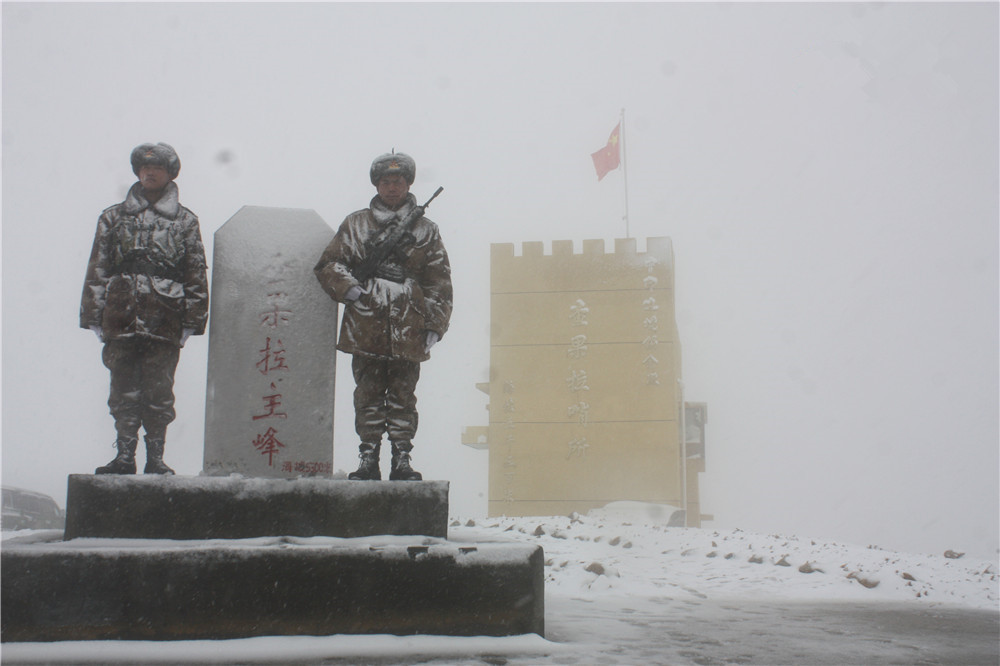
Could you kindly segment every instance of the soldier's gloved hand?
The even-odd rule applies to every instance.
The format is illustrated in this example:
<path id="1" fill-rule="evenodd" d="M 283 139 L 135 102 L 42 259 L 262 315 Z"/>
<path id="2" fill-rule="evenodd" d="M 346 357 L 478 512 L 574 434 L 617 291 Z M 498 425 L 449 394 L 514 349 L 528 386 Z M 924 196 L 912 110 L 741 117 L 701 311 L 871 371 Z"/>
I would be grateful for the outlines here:
<path id="1" fill-rule="evenodd" d="M 184 347 L 187 340 L 194 332 L 194 330 L 189 328 L 183 328 L 181 338 L 179 343 L 180 347 Z"/>
<path id="2" fill-rule="evenodd" d="M 434 345 L 438 342 L 440 338 L 439 334 L 434 331 L 427 331 L 426 335 L 425 350 L 424 348 L 425 353 L 428 353 Z"/>
<path id="3" fill-rule="evenodd" d="M 103 331 L 102 326 L 92 325 L 88 327 L 96 334 L 96 335 L 100 341 L 104 341 L 103 335 Z"/>
<path id="4" fill-rule="evenodd" d="M 365 292 L 359 285 L 354 285 L 347 291 L 344 297 L 344 301 L 348 303 L 355 301 Z"/>

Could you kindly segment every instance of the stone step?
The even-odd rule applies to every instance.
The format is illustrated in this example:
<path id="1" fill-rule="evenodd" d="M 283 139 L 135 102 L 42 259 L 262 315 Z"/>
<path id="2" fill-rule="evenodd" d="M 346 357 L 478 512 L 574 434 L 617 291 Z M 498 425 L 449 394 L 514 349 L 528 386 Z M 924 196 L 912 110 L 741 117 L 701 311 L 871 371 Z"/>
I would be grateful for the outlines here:
<path id="1" fill-rule="evenodd" d="M 0 555 L 0 637 L 4 641 L 94 640 L 103 639 L 152 640 L 220 639 L 274 635 L 389 634 L 483 635 L 496 636 L 534 633 L 544 635 L 544 554 L 539 546 L 515 543 L 455 543 L 433 538 L 375 537 L 356 539 L 271 537 L 228 541 L 190 541 L 83 539 L 45 543 L 6 543 Z"/>
<path id="2" fill-rule="evenodd" d="M 134 475 L 70 475 L 68 481 L 65 538 L 91 537 L 145 539 L 239 539 L 266 536 L 331 536 L 348 538 L 378 535 L 422 535 L 443 538 L 447 536 L 449 482 L 445 481 L 357 481 L 305 478 L 291 480 L 234 477 Z"/>

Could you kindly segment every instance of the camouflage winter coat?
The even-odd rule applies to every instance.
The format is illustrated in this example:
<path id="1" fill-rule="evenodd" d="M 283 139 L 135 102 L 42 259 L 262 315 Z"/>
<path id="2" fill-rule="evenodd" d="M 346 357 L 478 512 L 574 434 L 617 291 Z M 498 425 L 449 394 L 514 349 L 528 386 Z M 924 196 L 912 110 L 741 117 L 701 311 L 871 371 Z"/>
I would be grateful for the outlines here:
<path id="1" fill-rule="evenodd" d="M 353 286 L 360 286 L 364 291 L 358 300 L 346 304 L 337 349 L 347 353 L 403 359 L 419 362 L 429 358 L 425 345 L 427 331 L 434 331 L 442 338 L 447 330 L 452 310 L 452 289 L 449 260 L 436 225 L 425 216 L 419 219 L 408 236 L 404 236 L 396 253 L 387 260 L 385 268 L 361 285 L 351 272 L 366 256 L 366 243 L 395 221 L 377 222 L 376 214 L 385 219 L 386 213 L 379 198 L 375 197 L 370 208 L 354 212 L 346 218 L 318 262 L 315 273 L 324 290 L 336 301 L 344 303 L 344 297 Z M 399 220 L 417 202 L 411 193 L 407 202 L 394 216 Z"/>
<path id="2" fill-rule="evenodd" d="M 108 208 L 100 216 L 85 281 L 80 312 L 81 328 L 102 326 L 105 341 L 141 337 L 164 341 L 179 345 L 182 329 L 192 329 L 196 335 L 204 333 L 208 316 L 208 293 L 205 256 L 197 216 L 179 204 L 177 184 L 170 182 L 161 198 L 152 206 L 143 196 L 140 183 L 133 184 L 125 201 Z"/>

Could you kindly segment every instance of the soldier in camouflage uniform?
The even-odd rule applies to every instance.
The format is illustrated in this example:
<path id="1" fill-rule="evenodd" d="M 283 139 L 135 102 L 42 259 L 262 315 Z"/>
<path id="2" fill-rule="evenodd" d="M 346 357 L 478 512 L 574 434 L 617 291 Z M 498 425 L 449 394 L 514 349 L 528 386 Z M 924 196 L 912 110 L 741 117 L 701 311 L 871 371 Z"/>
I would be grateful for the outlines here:
<path id="1" fill-rule="evenodd" d="M 95 470 L 96 474 L 135 474 L 138 432 L 141 425 L 145 430 L 146 456 L 145 473 L 174 474 L 162 460 L 167 426 L 175 418 L 173 388 L 174 374 L 181 349 L 190 335 L 203 335 L 208 317 L 208 294 L 205 256 L 197 217 L 178 202 L 178 189 L 174 182 L 181 164 L 173 148 L 163 143 L 139 145 L 131 154 L 131 167 L 140 180 L 131 187 L 124 202 L 108 207 L 100 216 L 86 275 L 80 312 L 80 327 L 93 330 L 104 344 L 103 360 L 111 375 L 109 406 L 115 421 L 117 455 L 110 463 Z"/>
<path id="2" fill-rule="evenodd" d="M 365 259 L 373 239 L 388 228 L 401 222 L 417 203 L 409 189 L 415 178 L 415 162 L 406 154 L 394 153 L 377 157 L 370 167 L 370 178 L 377 191 L 368 208 L 349 214 L 323 253 L 314 271 L 321 285 L 333 299 L 345 305 L 338 349 L 353 355 L 352 368 L 356 384 L 354 396 L 356 430 L 360 438 L 360 468 L 348 477 L 357 480 L 380 480 L 379 455 L 383 435 L 388 435 L 392 448 L 390 480 L 420 480 L 423 476 L 411 467 L 412 440 L 418 426 L 415 390 L 422 361 L 428 360 L 430 349 L 447 331 L 452 309 L 452 289 L 449 261 L 436 224 L 422 216 L 371 278 L 360 283 L 351 272 Z"/>

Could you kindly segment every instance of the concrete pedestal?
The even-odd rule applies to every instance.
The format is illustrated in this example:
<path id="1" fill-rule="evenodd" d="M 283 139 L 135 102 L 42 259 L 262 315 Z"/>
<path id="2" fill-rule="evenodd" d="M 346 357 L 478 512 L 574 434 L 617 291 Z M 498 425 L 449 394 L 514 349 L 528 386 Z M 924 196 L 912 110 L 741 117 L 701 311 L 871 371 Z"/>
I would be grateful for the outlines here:
<path id="1" fill-rule="evenodd" d="M 303 478 L 294 480 L 227 477 L 198 477 L 135 475 L 70 475 L 68 483 L 65 538 L 89 537 L 163 539 L 237 539 L 264 536 L 321 536 L 354 537 L 377 535 L 420 535 L 445 538 L 447 534 L 449 482 L 443 481 L 394 482 L 386 481 L 356 481 Z"/>
<path id="2" fill-rule="evenodd" d="M 0 641 L 96 640 L 101 639 L 166 640 L 219 639 L 273 635 L 327 635 L 340 633 L 474 635 L 544 634 L 544 559 L 541 547 L 514 543 L 456 543 L 447 541 L 448 482 L 353 482 L 311 478 L 298 480 L 190 477 L 72 475 L 69 479 L 66 532 L 5 541 L 0 557 Z"/>
<path id="3" fill-rule="evenodd" d="M 478 635 L 544 634 L 543 555 L 541 547 L 522 544 L 457 544 L 438 539 L 391 537 L 352 539 L 286 537 L 218 542 L 129 541 L 94 539 L 6 547 L 0 555 L 3 574 L 0 607 L 2 641 L 37 641 L 115 639 L 156 640 L 220 639 L 265 635 L 325 635 L 343 633 Z"/>

